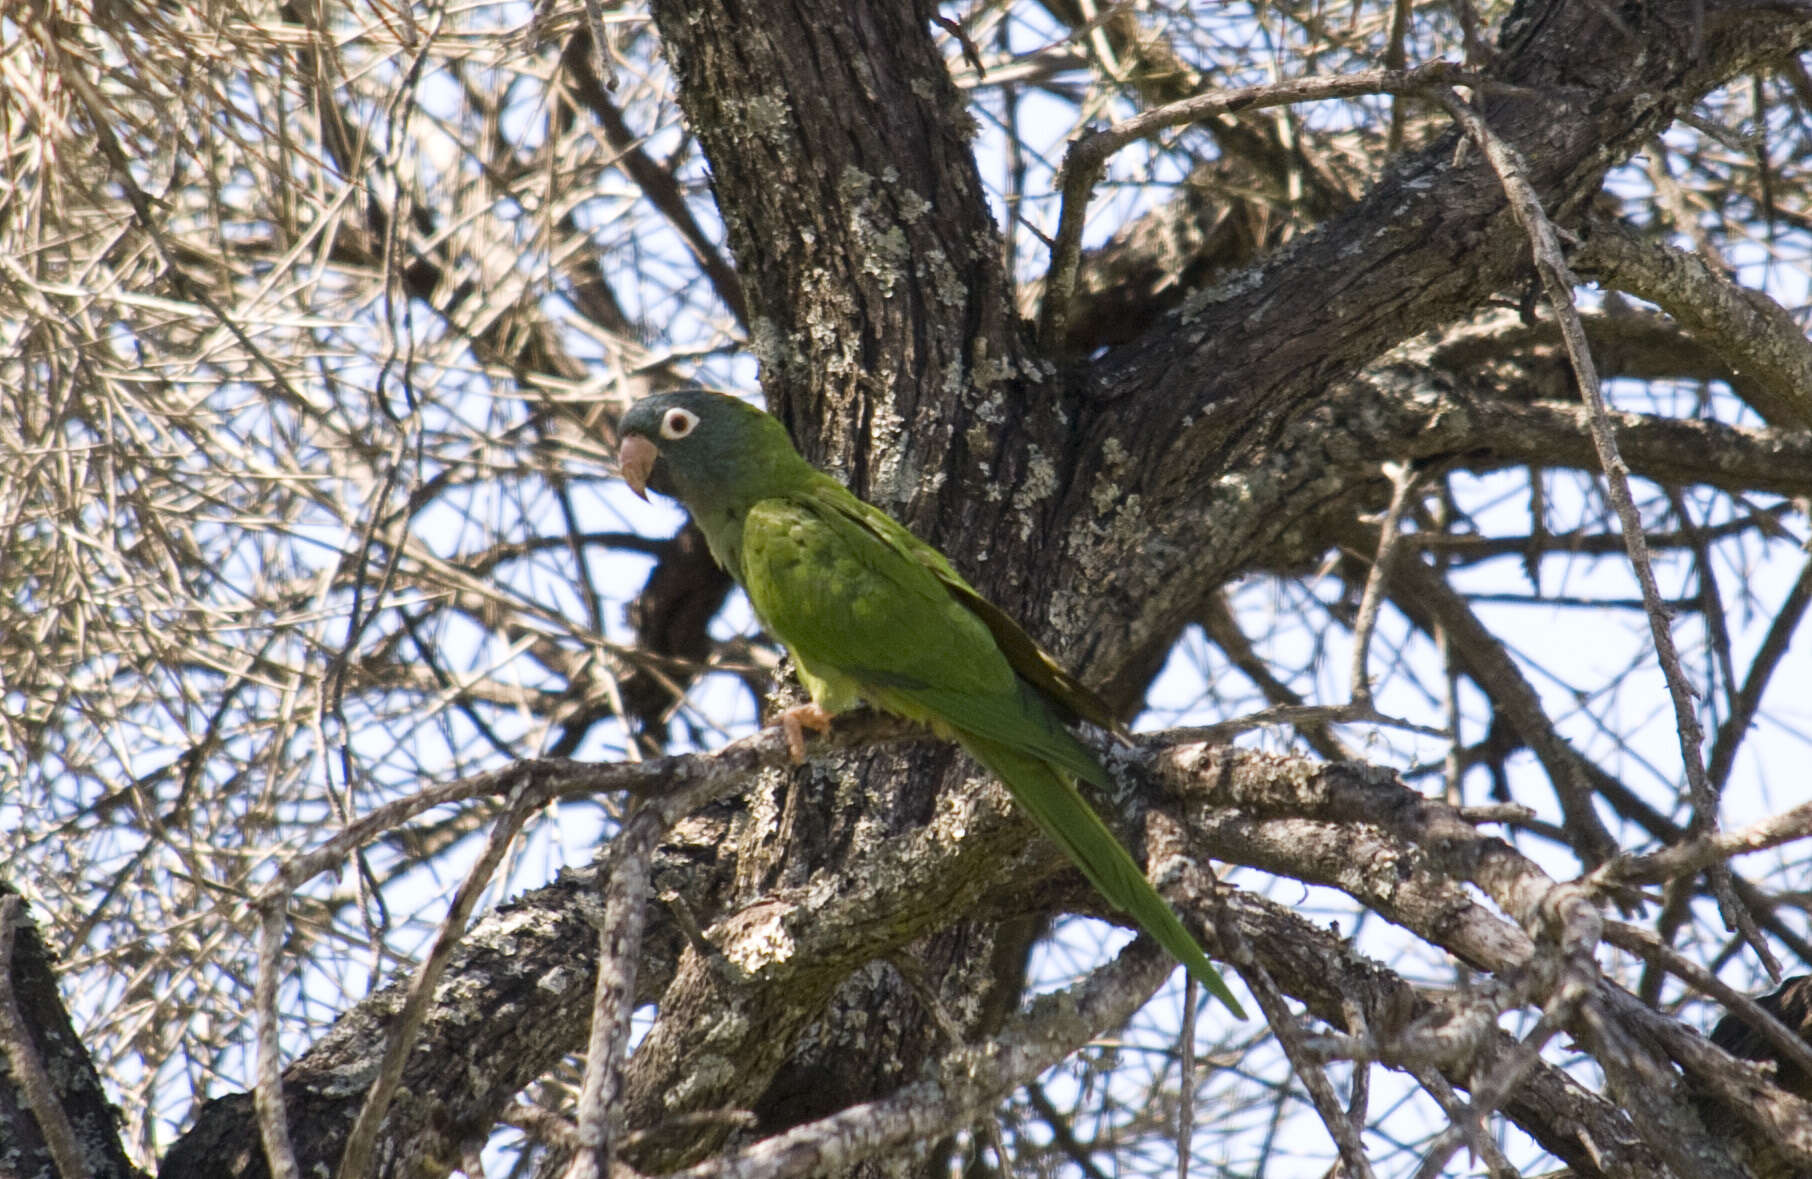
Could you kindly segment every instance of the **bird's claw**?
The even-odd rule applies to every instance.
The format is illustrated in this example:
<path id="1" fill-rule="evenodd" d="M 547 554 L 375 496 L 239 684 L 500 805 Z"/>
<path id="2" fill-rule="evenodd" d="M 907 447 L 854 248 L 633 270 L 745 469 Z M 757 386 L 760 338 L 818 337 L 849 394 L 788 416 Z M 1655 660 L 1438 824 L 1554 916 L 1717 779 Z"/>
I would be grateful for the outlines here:
<path id="1" fill-rule="evenodd" d="M 805 742 L 804 729 L 808 727 L 822 735 L 830 732 L 832 715 L 813 703 L 788 707 L 779 714 L 778 721 L 785 735 L 790 756 L 793 764 L 801 764 L 805 759 Z"/>

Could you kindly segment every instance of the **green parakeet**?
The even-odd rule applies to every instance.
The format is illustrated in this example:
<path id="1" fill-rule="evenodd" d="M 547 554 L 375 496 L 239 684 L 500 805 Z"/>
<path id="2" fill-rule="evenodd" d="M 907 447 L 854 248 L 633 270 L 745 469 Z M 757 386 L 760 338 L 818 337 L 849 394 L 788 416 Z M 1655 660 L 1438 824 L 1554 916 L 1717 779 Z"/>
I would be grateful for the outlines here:
<path id="1" fill-rule="evenodd" d="M 813 703 L 784 717 L 797 756 L 801 722 L 822 729 L 830 715 L 863 702 L 930 727 L 992 771 L 1105 898 L 1126 912 L 1239 1017 L 1245 1014 L 1195 940 L 1074 785 L 1078 777 L 1105 788 L 1112 784 L 1096 755 L 1063 726 L 1066 715 L 1113 727 L 1107 706 L 1053 661 L 1023 630 L 960 577 L 942 554 L 804 460 L 777 419 L 728 395 L 694 390 L 646 397 L 621 418 L 620 466 L 625 480 L 642 496 L 650 480 L 686 505 L 718 562 L 743 586 L 762 625 L 790 651 Z"/>

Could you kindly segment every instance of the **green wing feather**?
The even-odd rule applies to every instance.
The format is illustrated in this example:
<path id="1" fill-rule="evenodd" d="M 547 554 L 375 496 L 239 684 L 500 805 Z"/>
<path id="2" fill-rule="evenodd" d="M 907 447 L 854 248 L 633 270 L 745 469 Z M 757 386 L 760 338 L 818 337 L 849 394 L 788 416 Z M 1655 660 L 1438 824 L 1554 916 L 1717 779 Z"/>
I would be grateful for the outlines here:
<path id="1" fill-rule="evenodd" d="M 1077 791 L 1072 778 L 1111 785 L 1096 755 L 1066 729 L 1052 701 L 1082 717 L 1113 719 L 1103 704 L 1058 667 L 1019 627 L 980 597 L 934 548 L 821 474 L 791 494 L 763 499 L 752 506 L 742 524 L 739 576 L 763 625 L 792 652 L 815 702 L 833 712 L 859 699 L 921 723 L 958 742 L 1005 783 L 1015 798 L 1110 902 L 1125 911 L 1237 1015 L 1244 1013 L 1200 948 L 1108 827 Z"/>
<path id="2" fill-rule="evenodd" d="M 824 477 L 801 490 L 800 500 L 824 515 L 847 517 L 889 548 L 927 567 L 945 591 L 984 624 L 1015 673 L 1072 719 L 1084 720 L 1125 739 L 1125 726 L 1103 700 L 1040 647 L 1011 617 L 985 598 L 954 570 L 942 553 L 916 536 L 888 515 L 864 501 L 833 480 Z"/>

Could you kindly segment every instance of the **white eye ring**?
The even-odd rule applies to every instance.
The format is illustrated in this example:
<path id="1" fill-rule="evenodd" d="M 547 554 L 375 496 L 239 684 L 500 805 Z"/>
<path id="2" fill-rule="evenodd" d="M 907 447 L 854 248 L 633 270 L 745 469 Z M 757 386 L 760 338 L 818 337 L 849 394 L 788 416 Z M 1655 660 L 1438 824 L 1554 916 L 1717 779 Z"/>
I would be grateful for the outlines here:
<path id="1" fill-rule="evenodd" d="M 680 408 L 672 408 L 661 419 L 660 432 L 664 440 L 675 440 L 683 438 L 690 434 L 697 424 L 698 416 L 690 411 Z"/>

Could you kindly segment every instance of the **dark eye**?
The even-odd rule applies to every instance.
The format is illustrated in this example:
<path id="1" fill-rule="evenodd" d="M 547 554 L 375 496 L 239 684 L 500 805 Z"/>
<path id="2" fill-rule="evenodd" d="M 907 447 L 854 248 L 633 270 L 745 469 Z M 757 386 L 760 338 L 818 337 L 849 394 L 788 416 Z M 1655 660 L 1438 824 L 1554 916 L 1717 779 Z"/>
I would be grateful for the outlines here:
<path id="1" fill-rule="evenodd" d="M 685 409 L 675 408 L 667 411 L 662 420 L 660 430 L 662 437 L 667 440 L 675 440 L 683 438 L 692 432 L 698 421 L 697 415 Z"/>

